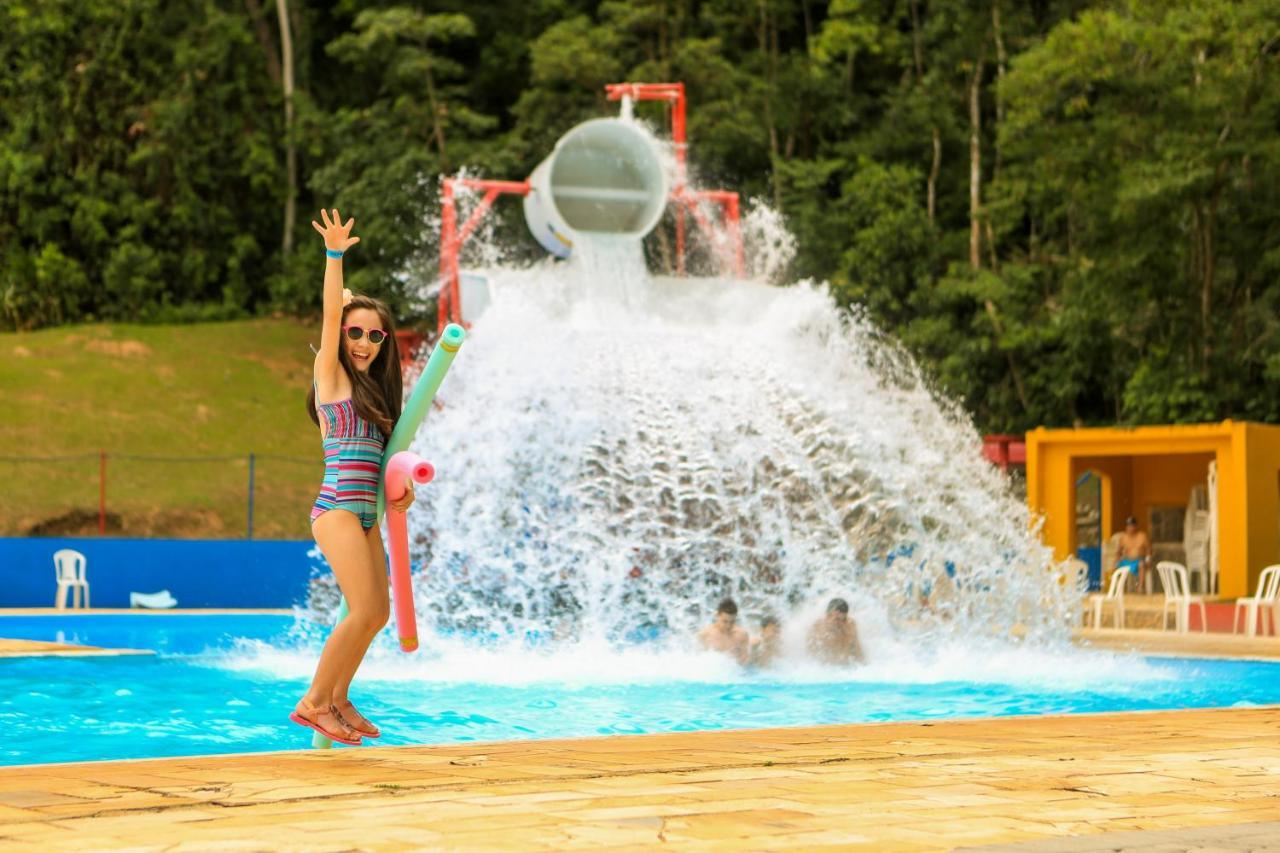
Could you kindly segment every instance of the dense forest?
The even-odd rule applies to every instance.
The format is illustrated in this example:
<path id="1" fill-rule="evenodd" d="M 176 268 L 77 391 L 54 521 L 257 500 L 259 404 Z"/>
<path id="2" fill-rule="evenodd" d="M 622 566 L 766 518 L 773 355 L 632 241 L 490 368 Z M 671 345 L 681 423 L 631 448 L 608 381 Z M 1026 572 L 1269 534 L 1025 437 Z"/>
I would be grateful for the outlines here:
<path id="1" fill-rule="evenodd" d="M 615 111 L 602 86 L 615 81 L 684 81 L 689 89 L 692 171 L 708 184 L 732 188 L 781 212 L 800 247 L 786 278 L 827 280 L 837 300 L 868 313 L 915 351 L 943 391 L 963 399 L 983 430 L 1022 430 L 1038 424 L 1180 422 L 1236 417 L 1280 423 L 1280 2 L 1273 0 L 525 0 L 398 2 L 297 0 L 5 0 L 0 9 L 0 324 L 13 330 L 92 320 L 184 321 L 317 308 L 318 247 L 308 221 L 322 203 L 357 215 L 364 240 L 348 268 L 352 287 L 393 300 L 406 320 L 425 320 L 432 309 L 409 298 L 410 284 L 431 269 L 439 176 L 464 168 L 476 175 L 523 178 L 573 122 Z M 514 210 L 505 217 L 512 242 L 534 252 Z M 662 109 L 642 103 L 637 114 L 663 125 Z"/>

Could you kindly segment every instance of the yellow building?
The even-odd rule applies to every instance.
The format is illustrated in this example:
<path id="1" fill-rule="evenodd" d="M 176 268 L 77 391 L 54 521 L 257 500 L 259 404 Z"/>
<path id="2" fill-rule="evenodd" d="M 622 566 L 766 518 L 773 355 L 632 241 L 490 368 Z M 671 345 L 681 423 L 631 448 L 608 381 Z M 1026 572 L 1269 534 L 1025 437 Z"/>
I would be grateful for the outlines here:
<path id="1" fill-rule="evenodd" d="M 1229 599 L 1252 594 L 1262 568 L 1280 561 L 1280 427 L 1228 420 L 1219 424 L 1139 427 L 1135 428 L 1037 429 L 1026 435 L 1028 503 L 1033 514 L 1044 519 L 1043 537 L 1059 560 L 1076 553 L 1092 523 L 1104 540 L 1123 528 L 1125 517 L 1132 515 L 1150 536 L 1167 519 L 1186 509 L 1194 487 L 1209 485 L 1211 462 L 1216 482 L 1212 503 L 1216 510 L 1216 553 L 1219 575 L 1218 594 Z M 1100 497 L 1096 519 L 1085 488 L 1095 488 Z"/>

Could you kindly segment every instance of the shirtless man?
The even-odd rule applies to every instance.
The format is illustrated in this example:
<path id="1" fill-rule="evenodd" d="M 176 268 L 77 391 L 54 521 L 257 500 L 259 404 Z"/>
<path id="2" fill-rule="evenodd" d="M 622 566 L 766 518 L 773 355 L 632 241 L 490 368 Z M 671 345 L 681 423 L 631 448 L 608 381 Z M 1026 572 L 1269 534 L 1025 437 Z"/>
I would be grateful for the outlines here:
<path id="1" fill-rule="evenodd" d="M 1150 544 L 1147 535 L 1138 528 L 1137 519 L 1131 516 L 1126 519 L 1125 530 L 1121 537 L 1116 571 L 1129 571 L 1137 581 L 1138 591 L 1145 589 L 1145 577 L 1150 568 L 1151 554 Z"/>
<path id="2" fill-rule="evenodd" d="M 772 665 L 781 654 L 782 649 L 780 624 L 777 618 L 771 615 L 766 615 L 761 622 L 761 630 L 759 636 L 751 640 L 749 657 L 751 665 L 760 668 L 766 668 Z"/>
<path id="3" fill-rule="evenodd" d="M 848 614 L 849 610 L 847 602 L 840 598 L 833 598 L 828 604 L 825 616 L 817 620 L 811 627 L 808 634 L 807 643 L 809 652 L 823 662 L 836 664 L 859 663 L 863 661 L 863 655 L 858 639 L 855 623 Z"/>
<path id="4" fill-rule="evenodd" d="M 749 637 L 744 629 L 736 626 L 738 610 L 736 603 L 730 598 L 725 598 L 719 603 L 714 621 L 698 633 L 698 639 L 703 648 L 729 654 L 740 664 L 747 664 L 749 651 Z"/>

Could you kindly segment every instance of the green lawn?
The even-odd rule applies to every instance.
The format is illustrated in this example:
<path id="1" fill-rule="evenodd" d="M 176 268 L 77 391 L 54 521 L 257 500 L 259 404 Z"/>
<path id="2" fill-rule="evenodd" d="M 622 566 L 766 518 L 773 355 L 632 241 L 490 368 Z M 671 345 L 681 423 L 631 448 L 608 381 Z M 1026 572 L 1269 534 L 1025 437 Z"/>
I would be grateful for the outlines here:
<path id="1" fill-rule="evenodd" d="M 106 501 L 114 535 L 243 537 L 245 533 L 249 452 L 256 453 L 254 534 L 262 538 L 307 538 L 307 514 L 322 472 L 318 432 L 307 416 L 304 401 L 311 374 L 310 342 L 318 342 L 318 324 L 282 319 L 187 325 L 88 325 L 0 335 L 0 535 L 25 535 L 40 523 L 60 533 L 97 534 L 99 451 L 107 451 Z M 175 461 L 133 459 L 129 456 L 167 457 Z M 176 461 L 194 457 L 233 457 L 216 460 Z M 45 462 L 38 457 L 84 456 Z"/>

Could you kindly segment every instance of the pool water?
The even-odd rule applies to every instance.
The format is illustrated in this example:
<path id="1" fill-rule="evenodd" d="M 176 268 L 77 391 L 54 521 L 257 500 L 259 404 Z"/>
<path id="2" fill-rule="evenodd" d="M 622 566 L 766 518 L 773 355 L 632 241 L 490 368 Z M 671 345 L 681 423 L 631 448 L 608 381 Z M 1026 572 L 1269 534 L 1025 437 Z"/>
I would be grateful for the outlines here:
<path id="1" fill-rule="evenodd" d="M 687 677 L 669 675 L 671 659 L 658 659 L 649 671 L 625 662 L 612 664 L 613 677 L 599 679 L 572 661 L 560 676 L 498 671 L 488 665 L 501 657 L 478 655 L 474 665 L 422 658 L 411 667 L 389 650 L 373 658 L 354 698 L 386 733 L 375 745 L 419 744 L 945 718 L 1280 704 L 1280 663 L 1123 657 L 1069 651 L 1074 666 L 1101 672 L 1094 683 L 1074 677 L 994 674 L 989 681 L 970 672 L 965 680 L 948 680 L 948 666 L 899 677 L 909 666 L 869 667 L 854 678 L 833 671 L 788 681 L 768 673 L 742 673 L 717 661 Z M 53 639 L 50 630 L 61 630 L 66 641 L 160 650 L 156 656 L 0 659 L 0 726 L 13 736 L 0 740 L 0 765 L 265 751 L 308 747 L 308 734 L 287 721 L 288 712 L 305 689 L 315 658 L 314 646 L 276 654 L 270 650 L 289 647 L 292 616 L 89 616 L 0 618 L 0 636 Z M 1045 669 L 1045 661 L 1030 660 L 1031 669 Z M 245 637 L 259 641 L 246 651 Z"/>
<path id="2" fill-rule="evenodd" d="M 49 616 L 0 616 L 0 637 L 46 641 L 107 648 L 152 650 L 162 655 L 199 653 L 211 650 L 231 648 L 237 639 L 247 637 L 269 639 L 284 636 L 295 624 L 295 616 L 274 614 L 192 614 L 172 615 L 161 613 L 133 614 L 69 614 Z"/>

